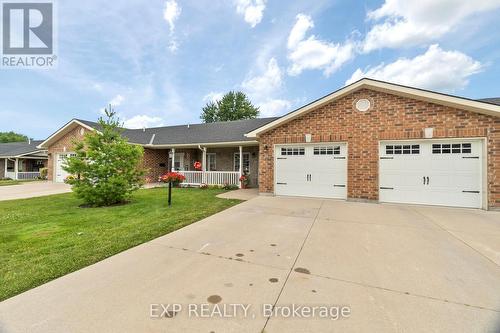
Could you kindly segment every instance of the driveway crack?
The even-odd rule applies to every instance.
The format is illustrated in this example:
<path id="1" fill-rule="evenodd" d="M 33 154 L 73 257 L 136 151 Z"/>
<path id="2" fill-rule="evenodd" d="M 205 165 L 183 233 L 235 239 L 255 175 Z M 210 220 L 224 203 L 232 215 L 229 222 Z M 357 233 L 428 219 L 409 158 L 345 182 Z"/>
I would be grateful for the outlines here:
<path id="1" fill-rule="evenodd" d="M 496 312 L 500 313 L 500 309 L 489 308 L 487 307 L 459 302 L 425 295 L 417 294 L 405 291 L 398 290 L 380 286 L 372 285 L 360 282 L 327 276 L 310 273 L 308 275 L 316 277 L 345 283 L 352 284 L 368 288 L 371 288 L 399 294 L 407 296 L 411 296 L 421 298 L 448 303 L 485 310 Z"/>
<path id="2" fill-rule="evenodd" d="M 309 228 L 307 233 L 302 243 L 298 253 L 293 263 L 292 264 L 283 284 L 277 297 L 273 305 L 272 312 L 275 308 L 282 294 L 292 272 L 295 266 L 307 240 L 308 239 L 312 229 L 318 219 L 319 214 L 322 208 L 324 201 L 321 201 L 320 207 L 319 208 L 310 227 Z M 261 332 L 264 332 L 266 328 L 271 317 L 267 317 L 264 325 Z"/>
<path id="3" fill-rule="evenodd" d="M 432 218 L 420 212 L 414 208 L 412 208 L 413 211 L 422 216 L 426 219 L 428 220 L 439 228 L 447 233 L 452 237 L 462 243 L 487 260 L 495 265 L 495 266 L 500 267 L 495 261 L 488 257 L 459 237 L 457 236 L 449 230 L 445 228 L 437 222 Z"/>

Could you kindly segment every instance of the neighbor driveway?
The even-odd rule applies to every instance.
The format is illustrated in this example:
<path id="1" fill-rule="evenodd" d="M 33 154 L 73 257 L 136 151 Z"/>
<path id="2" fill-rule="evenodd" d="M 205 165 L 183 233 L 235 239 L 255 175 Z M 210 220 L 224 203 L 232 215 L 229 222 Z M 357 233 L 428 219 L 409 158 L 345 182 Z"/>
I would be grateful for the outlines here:
<path id="1" fill-rule="evenodd" d="M 358 203 L 328 200 L 266 197 L 257 197 L 192 225 L 129 250 L 0 303 L 0 331 L 9 332 L 334 332 L 498 332 L 500 327 L 500 213 L 475 210 Z M 261 314 L 263 304 L 274 304 L 278 307 L 296 305 L 349 307 L 351 315 L 342 319 L 265 317 Z M 198 318 L 203 314 L 197 305 L 188 310 L 188 304 L 219 303 L 219 311 L 226 304 L 226 315 L 232 315 L 230 304 L 251 305 L 247 318 L 241 310 L 235 318 Z M 167 304 L 182 303 L 182 310 L 175 314 Z M 173 318 L 151 318 L 161 313 Z M 168 310 L 164 314 L 160 303 Z"/>
<path id="2" fill-rule="evenodd" d="M 71 188 L 69 185 L 62 183 L 56 183 L 49 181 L 35 181 L 33 182 L 29 182 L 21 183 L 16 185 L 4 186 L 0 186 L 0 201 L 9 200 L 37 197 L 49 195 L 62 193 L 71 192 Z"/>

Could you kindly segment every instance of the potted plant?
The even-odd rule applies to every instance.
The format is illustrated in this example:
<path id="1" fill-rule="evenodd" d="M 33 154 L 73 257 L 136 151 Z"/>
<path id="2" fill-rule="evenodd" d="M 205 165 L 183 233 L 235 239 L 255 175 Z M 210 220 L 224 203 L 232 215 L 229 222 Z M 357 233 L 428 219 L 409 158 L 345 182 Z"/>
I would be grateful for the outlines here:
<path id="1" fill-rule="evenodd" d="M 202 170 L 202 166 L 201 162 L 197 161 L 195 161 L 193 165 L 193 166 L 195 170 L 200 171 Z"/>
<path id="2" fill-rule="evenodd" d="M 241 183 L 241 188 L 246 189 L 248 187 L 249 181 L 248 175 L 244 175 L 246 174 L 242 175 L 239 179 L 239 180 Z"/>
<path id="3" fill-rule="evenodd" d="M 165 183 L 172 183 L 172 186 L 177 187 L 178 187 L 180 183 L 181 183 L 186 180 L 185 176 L 179 173 L 175 172 L 167 172 L 159 177 L 159 181 Z"/>

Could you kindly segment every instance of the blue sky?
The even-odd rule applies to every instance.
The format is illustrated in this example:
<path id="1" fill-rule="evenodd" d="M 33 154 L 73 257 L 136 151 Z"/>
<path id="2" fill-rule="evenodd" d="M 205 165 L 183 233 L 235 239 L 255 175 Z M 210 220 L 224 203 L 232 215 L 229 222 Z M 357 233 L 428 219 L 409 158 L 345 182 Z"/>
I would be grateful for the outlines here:
<path id="1" fill-rule="evenodd" d="M 260 107 L 262 116 L 280 115 L 328 93 L 364 76 L 475 98 L 500 96 L 500 0 L 422 0 L 344 1 L 198 0 L 138 1 L 71 0 L 57 2 L 58 46 L 58 68 L 49 70 L 0 70 L 0 131 L 14 130 L 38 139 L 46 137 L 72 118 L 97 120 L 103 107 L 110 102 L 128 127 L 168 125 L 200 122 L 201 109 L 206 102 L 230 90 L 243 90 Z"/>

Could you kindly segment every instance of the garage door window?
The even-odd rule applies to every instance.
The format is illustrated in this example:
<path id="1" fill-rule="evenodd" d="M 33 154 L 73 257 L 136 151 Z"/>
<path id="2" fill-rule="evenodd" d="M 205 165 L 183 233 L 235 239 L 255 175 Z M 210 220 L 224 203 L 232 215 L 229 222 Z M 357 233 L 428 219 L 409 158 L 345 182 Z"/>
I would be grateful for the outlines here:
<path id="1" fill-rule="evenodd" d="M 471 153 L 471 143 L 456 143 L 452 144 L 448 143 L 444 143 L 442 144 L 433 144 L 432 147 L 432 153 L 435 154 L 467 154 Z"/>
<path id="2" fill-rule="evenodd" d="M 394 154 L 398 155 L 405 154 L 403 155 L 414 154 L 420 154 L 420 145 L 416 144 L 418 145 L 387 145 L 386 148 L 386 155 L 394 155 Z"/>
<path id="3" fill-rule="evenodd" d="M 284 156 L 301 155 L 305 155 L 305 148 L 303 147 L 285 147 L 281 148 L 281 155 Z"/>
<path id="4" fill-rule="evenodd" d="M 323 147 L 314 147 L 313 154 L 316 155 L 340 155 L 340 146 L 327 146 Z"/>

